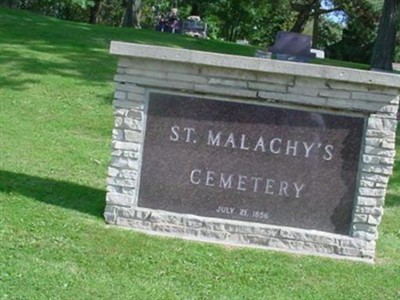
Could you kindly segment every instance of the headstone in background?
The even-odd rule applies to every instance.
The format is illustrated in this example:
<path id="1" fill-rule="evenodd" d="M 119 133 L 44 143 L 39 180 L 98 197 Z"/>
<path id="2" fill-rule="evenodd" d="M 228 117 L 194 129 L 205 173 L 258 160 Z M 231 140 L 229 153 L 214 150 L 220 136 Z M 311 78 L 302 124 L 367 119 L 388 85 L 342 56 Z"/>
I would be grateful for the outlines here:
<path id="1" fill-rule="evenodd" d="M 315 58 L 316 54 L 311 52 L 311 37 L 307 35 L 291 32 L 279 31 L 276 37 L 275 44 L 269 48 L 269 51 L 276 55 L 277 58 L 282 60 L 297 61 L 307 62 L 311 58 Z"/>

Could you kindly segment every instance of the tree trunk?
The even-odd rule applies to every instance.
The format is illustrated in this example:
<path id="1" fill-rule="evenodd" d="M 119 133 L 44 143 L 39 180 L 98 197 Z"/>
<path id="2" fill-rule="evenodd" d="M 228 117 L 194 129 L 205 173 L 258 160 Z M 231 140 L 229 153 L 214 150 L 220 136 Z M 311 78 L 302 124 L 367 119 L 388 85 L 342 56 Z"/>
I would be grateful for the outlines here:
<path id="1" fill-rule="evenodd" d="M 378 32 L 374 45 L 371 63 L 371 69 L 384 70 L 388 71 L 392 71 L 392 64 L 394 57 L 395 46 L 396 38 L 396 20 L 399 16 L 399 12 L 400 8 L 399 0 L 385 0 L 379 25 Z"/>
<path id="2" fill-rule="evenodd" d="M 90 14 L 89 23 L 92 24 L 96 24 L 98 23 L 101 9 L 102 8 L 103 0 L 96 0 L 94 3 L 94 7 L 93 5 L 90 9 Z"/>
<path id="3" fill-rule="evenodd" d="M 124 27 L 131 27 L 133 23 L 133 19 L 132 10 L 133 0 L 127 0 L 126 3 L 125 8 L 125 12 L 123 18 L 121 22 L 121 26 Z"/>
<path id="4" fill-rule="evenodd" d="M 133 11 L 132 13 L 133 17 L 133 26 L 136 28 L 141 28 L 141 22 L 140 24 L 141 15 L 141 11 L 142 1 L 140 0 L 134 0 L 133 3 L 132 9 Z"/>
<path id="5" fill-rule="evenodd" d="M 317 5 L 319 5 L 319 0 L 315 0 L 310 3 L 299 6 L 297 8 L 299 12 L 298 16 L 297 16 L 295 24 L 293 26 L 289 31 L 294 32 L 301 33 L 304 29 L 311 15 L 313 8 Z"/>
<path id="6" fill-rule="evenodd" d="M 130 27 L 141 28 L 140 19 L 141 13 L 141 9 L 142 1 L 140 0 L 128 0 L 126 3 L 126 7 L 123 19 L 121 23 L 121 26 L 126 27 Z"/>
<path id="7" fill-rule="evenodd" d="M 317 48 L 317 44 L 319 39 L 319 34 L 318 30 L 320 17 L 321 13 L 321 9 L 319 1 L 316 4 L 314 11 L 314 18 L 313 27 L 312 46 L 313 48 Z"/>

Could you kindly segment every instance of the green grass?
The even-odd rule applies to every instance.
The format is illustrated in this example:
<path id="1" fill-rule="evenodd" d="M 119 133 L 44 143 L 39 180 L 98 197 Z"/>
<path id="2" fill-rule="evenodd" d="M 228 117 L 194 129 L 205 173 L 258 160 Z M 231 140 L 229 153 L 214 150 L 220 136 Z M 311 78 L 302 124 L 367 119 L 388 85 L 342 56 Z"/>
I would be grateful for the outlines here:
<path id="1" fill-rule="evenodd" d="M 102 215 L 105 199 L 105 182 L 113 120 L 111 103 L 113 90 L 112 78 L 116 68 L 116 59 L 107 53 L 110 40 L 119 40 L 252 56 L 254 48 L 152 32 L 94 26 L 51 19 L 27 13 L 1 9 L 0 14 L 0 252 L 0 299 L 267 299 L 400 299 L 400 160 L 396 160 L 395 174 L 391 179 L 377 249 L 377 264 L 373 265 L 267 251 L 231 248 L 172 239 L 158 238 L 116 228 L 106 228 Z M 399 152 L 400 142 L 398 134 L 396 145 Z"/>

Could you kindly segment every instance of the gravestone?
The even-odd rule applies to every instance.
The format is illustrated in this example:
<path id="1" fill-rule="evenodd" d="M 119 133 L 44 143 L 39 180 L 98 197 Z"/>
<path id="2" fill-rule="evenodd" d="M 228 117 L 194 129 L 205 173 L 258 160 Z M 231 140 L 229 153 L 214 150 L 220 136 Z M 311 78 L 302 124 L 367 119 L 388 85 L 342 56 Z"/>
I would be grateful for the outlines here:
<path id="1" fill-rule="evenodd" d="M 115 80 L 114 111 L 115 119 L 110 166 L 108 172 L 105 218 L 108 223 L 156 234 L 234 245 L 242 245 L 352 259 L 371 262 L 374 258 L 378 227 L 382 219 L 386 189 L 394 164 L 397 118 L 400 90 L 400 77 L 396 75 L 316 65 L 306 65 L 280 61 L 241 57 L 159 47 L 112 42 L 111 53 L 120 56 Z"/>
<path id="2" fill-rule="evenodd" d="M 316 54 L 311 52 L 311 37 L 307 35 L 292 32 L 280 31 L 277 34 L 275 44 L 269 48 L 269 51 L 276 55 L 278 59 L 285 60 L 296 61 L 300 61 L 307 62 L 311 58 L 315 58 Z"/>

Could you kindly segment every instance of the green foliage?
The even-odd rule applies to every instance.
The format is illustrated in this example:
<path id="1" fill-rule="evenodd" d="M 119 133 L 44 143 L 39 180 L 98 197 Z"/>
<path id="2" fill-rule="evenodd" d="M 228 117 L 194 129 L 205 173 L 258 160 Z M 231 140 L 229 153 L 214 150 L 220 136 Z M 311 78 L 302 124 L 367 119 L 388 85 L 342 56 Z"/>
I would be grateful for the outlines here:
<path id="1" fill-rule="evenodd" d="M 342 39 L 343 25 L 332 20 L 323 15 L 324 16 L 320 16 L 320 20 L 318 24 L 318 40 L 315 48 L 324 50 L 328 48 L 329 46 L 338 42 Z M 313 34 L 313 29 L 314 21 L 312 21 L 307 24 L 303 33 L 312 36 Z"/>
<path id="2" fill-rule="evenodd" d="M 124 14 L 125 8 L 123 5 L 123 0 L 103 0 L 102 2 L 101 9 L 99 13 L 98 23 L 101 24 L 115 26 L 120 26 L 122 19 Z"/>
<path id="3" fill-rule="evenodd" d="M 55 17 L 62 19 L 81 21 L 87 21 L 88 17 L 88 8 L 95 2 L 91 0 L 67 0 L 63 1 L 51 0 L 18 0 L 14 2 L 13 6 L 18 8 L 33 11 L 45 15 Z M 8 0 L 3 0 L 4 4 Z"/>
<path id="4" fill-rule="evenodd" d="M 390 182 L 385 211 L 377 245 L 378 256 L 376 266 L 351 262 L 286 254 L 276 252 L 234 248 L 148 236 L 131 231 L 106 227 L 102 216 L 105 199 L 105 181 L 110 152 L 110 142 L 113 119 L 112 105 L 113 89 L 112 79 L 116 68 L 116 59 L 108 53 L 109 41 L 114 40 L 254 56 L 254 48 L 225 43 L 162 34 L 152 31 L 96 26 L 62 21 L 25 12 L 0 9 L 1 56 L 0 73 L 0 212 L 0 299 L 150 299 L 344 299 L 362 299 L 393 300 L 399 298 L 400 248 L 400 155 L 397 156 L 394 174 Z M 400 132 L 399 128 L 396 143 L 398 155 L 400 150 Z"/>
<path id="5" fill-rule="evenodd" d="M 347 26 L 343 31 L 342 40 L 328 48 L 329 57 L 336 59 L 364 63 L 369 63 L 372 55 L 373 44 L 376 34 L 377 25 L 379 20 L 380 12 L 377 5 L 373 5 L 368 1 L 356 1 L 342 5 L 346 8 L 347 20 Z"/>

